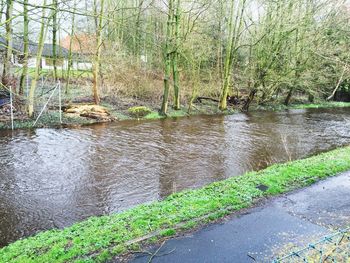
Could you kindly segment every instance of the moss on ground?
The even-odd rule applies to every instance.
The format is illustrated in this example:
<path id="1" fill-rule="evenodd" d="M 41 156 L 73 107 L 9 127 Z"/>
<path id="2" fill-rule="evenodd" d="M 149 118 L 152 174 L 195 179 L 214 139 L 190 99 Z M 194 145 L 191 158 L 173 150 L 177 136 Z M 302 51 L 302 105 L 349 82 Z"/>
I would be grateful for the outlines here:
<path id="1" fill-rule="evenodd" d="M 187 109 L 183 108 L 179 110 L 176 110 L 170 109 L 166 115 L 163 115 L 161 114 L 157 111 L 153 111 L 148 114 L 144 117 L 144 119 L 151 120 L 161 119 L 166 118 L 176 118 L 190 116 L 186 111 L 186 110 Z"/>
<path id="2" fill-rule="evenodd" d="M 21 262 L 25 263 L 56 262 L 106 262 L 112 257 L 126 252 L 130 247 L 130 241 L 152 233 L 157 233 L 159 238 L 172 235 L 182 228 L 190 229 L 200 223 L 207 222 L 221 218 L 230 213 L 251 206 L 262 197 L 266 197 L 284 193 L 298 188 L 307 186 L 317 181 L 350 169 L 350 147 L 346 147 L 305 159 L 282 164 L 277 164 L 258 172 L 249 172 L 244 175 L 213 183 L 200 189 L 194 190 L 189 190 L 173 194 L 162 201 L 141 205 L 121 213 L 99 217 L 94 217 L 62 230 L 52 230 L 41 233 L 35 236 L 18 241 L 0 250 L 0 262 Z M 132 246 L 138 247 L 139 243 L 135 242 Z M 267 188 L 265 192 L 259 189 Z M 157 239 L 153 238 L 153 242 Z"/>
<path id="3" fill-rule="evenodd" d="M 149 108 L 145 106 L 136 106 L 128 109 L 128 113 L 133 117 L 138 119 L 146 116 L 152 112 L 153 111 Z"/>

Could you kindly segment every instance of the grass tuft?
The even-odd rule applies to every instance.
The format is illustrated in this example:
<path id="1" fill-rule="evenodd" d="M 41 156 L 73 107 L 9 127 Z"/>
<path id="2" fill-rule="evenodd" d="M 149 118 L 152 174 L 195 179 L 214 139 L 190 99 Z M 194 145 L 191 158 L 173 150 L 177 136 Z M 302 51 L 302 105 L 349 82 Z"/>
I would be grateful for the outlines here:
<path id="1" fill-rule="evenodd" d="M 128 113 L 133 117 L 137 118 L 138 119 L 146 116 L 152 112 L 152 110 L 145 106 L 136 106 L 128 109 Z"/>

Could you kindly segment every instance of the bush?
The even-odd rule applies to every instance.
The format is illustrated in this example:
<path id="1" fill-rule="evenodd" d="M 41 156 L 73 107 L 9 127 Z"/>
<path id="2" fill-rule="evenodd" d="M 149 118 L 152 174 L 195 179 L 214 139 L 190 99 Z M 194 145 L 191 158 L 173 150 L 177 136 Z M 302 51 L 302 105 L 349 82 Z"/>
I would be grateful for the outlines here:
<path id="1" fill-rule="evenodd" d="M 147 107 L 143 106 L 135 106 L 137 107 L 132 107 L 128 109 L 128 113 L 133 117 L 139 118 L 143 118 L 144 117 L 152 112 L 152 110 Z"/>

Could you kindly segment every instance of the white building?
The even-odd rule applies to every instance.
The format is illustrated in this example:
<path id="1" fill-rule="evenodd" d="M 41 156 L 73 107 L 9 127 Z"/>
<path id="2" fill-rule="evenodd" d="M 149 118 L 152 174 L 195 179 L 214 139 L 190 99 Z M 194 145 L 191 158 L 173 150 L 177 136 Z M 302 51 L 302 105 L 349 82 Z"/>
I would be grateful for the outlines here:
<path id="1" fill-rule="evenodd" d="M 72 53 L 72 60 L 71 69 L 76 70 L 88 71 L 92 69 L 92 64 L 88 57 L 76 53 Z M 50 70 L 54 70 L 53 61 L 53 44 L 44 44 L 40 65 L 42 69 Z M 62 70 L 67 70 L 69 65 L 69 50 L 58 45 L 56 47 L 56 65 L 57 69 Z M 21 67 L 23 66 L 24 50 L 24 45 L 22 40 L 16 39 L 13 42 L 13 62 L 14 66 Z M 28 68 L 35 68 L 37 64 L 37 58 L 38 44 L 31 42 L 29 44 L 29 53 Z M 4 38 L 0 37 L 0 51 L 6 51 L 6 42 Z"/>

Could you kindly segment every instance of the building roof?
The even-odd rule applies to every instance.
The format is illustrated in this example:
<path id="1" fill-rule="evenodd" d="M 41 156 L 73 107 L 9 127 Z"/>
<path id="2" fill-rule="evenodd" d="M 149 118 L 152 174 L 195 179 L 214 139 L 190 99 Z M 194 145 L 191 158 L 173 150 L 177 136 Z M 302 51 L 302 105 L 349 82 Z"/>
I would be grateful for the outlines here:
<path id="1" fill-rule="evenodd" d="M 72 35 L 74 36 L 68 35 L 60 41 L 62 47 L 69 49 L 70 47 L 70 43 L 72 42 L 71 48 L 72 52 L 77 53 L 84 55 L 89 55 L 94 53 L 96 44 L 96 35 L 83 33 L 78 33 L 80 34 L 76 34 Z"/>
<path id="2" fill-rule="evenodd" d="M 14 53 L 24 54 L 24 44 L 23 39 L 19 38 L 15 38 L 13 41 L 13 47 Z M 54 45 L 45 43 L 43 48 L 42 57 L 53 57 L 53 46 Z M 69 54 L 69 50 L 59 45 L 56 46 L 57 53 L 57 57 L 62 58 L 67 58 Z M 30 41 L 29 42 L 29 53 L 32 57 L 33 56 L 37 55 L 38 49 L 38 44 L 34 42 Z M 5 38 L 1 36 L 0 37 L 0 51 L 4 51 L 6 50 L 7 42 Z"/>

